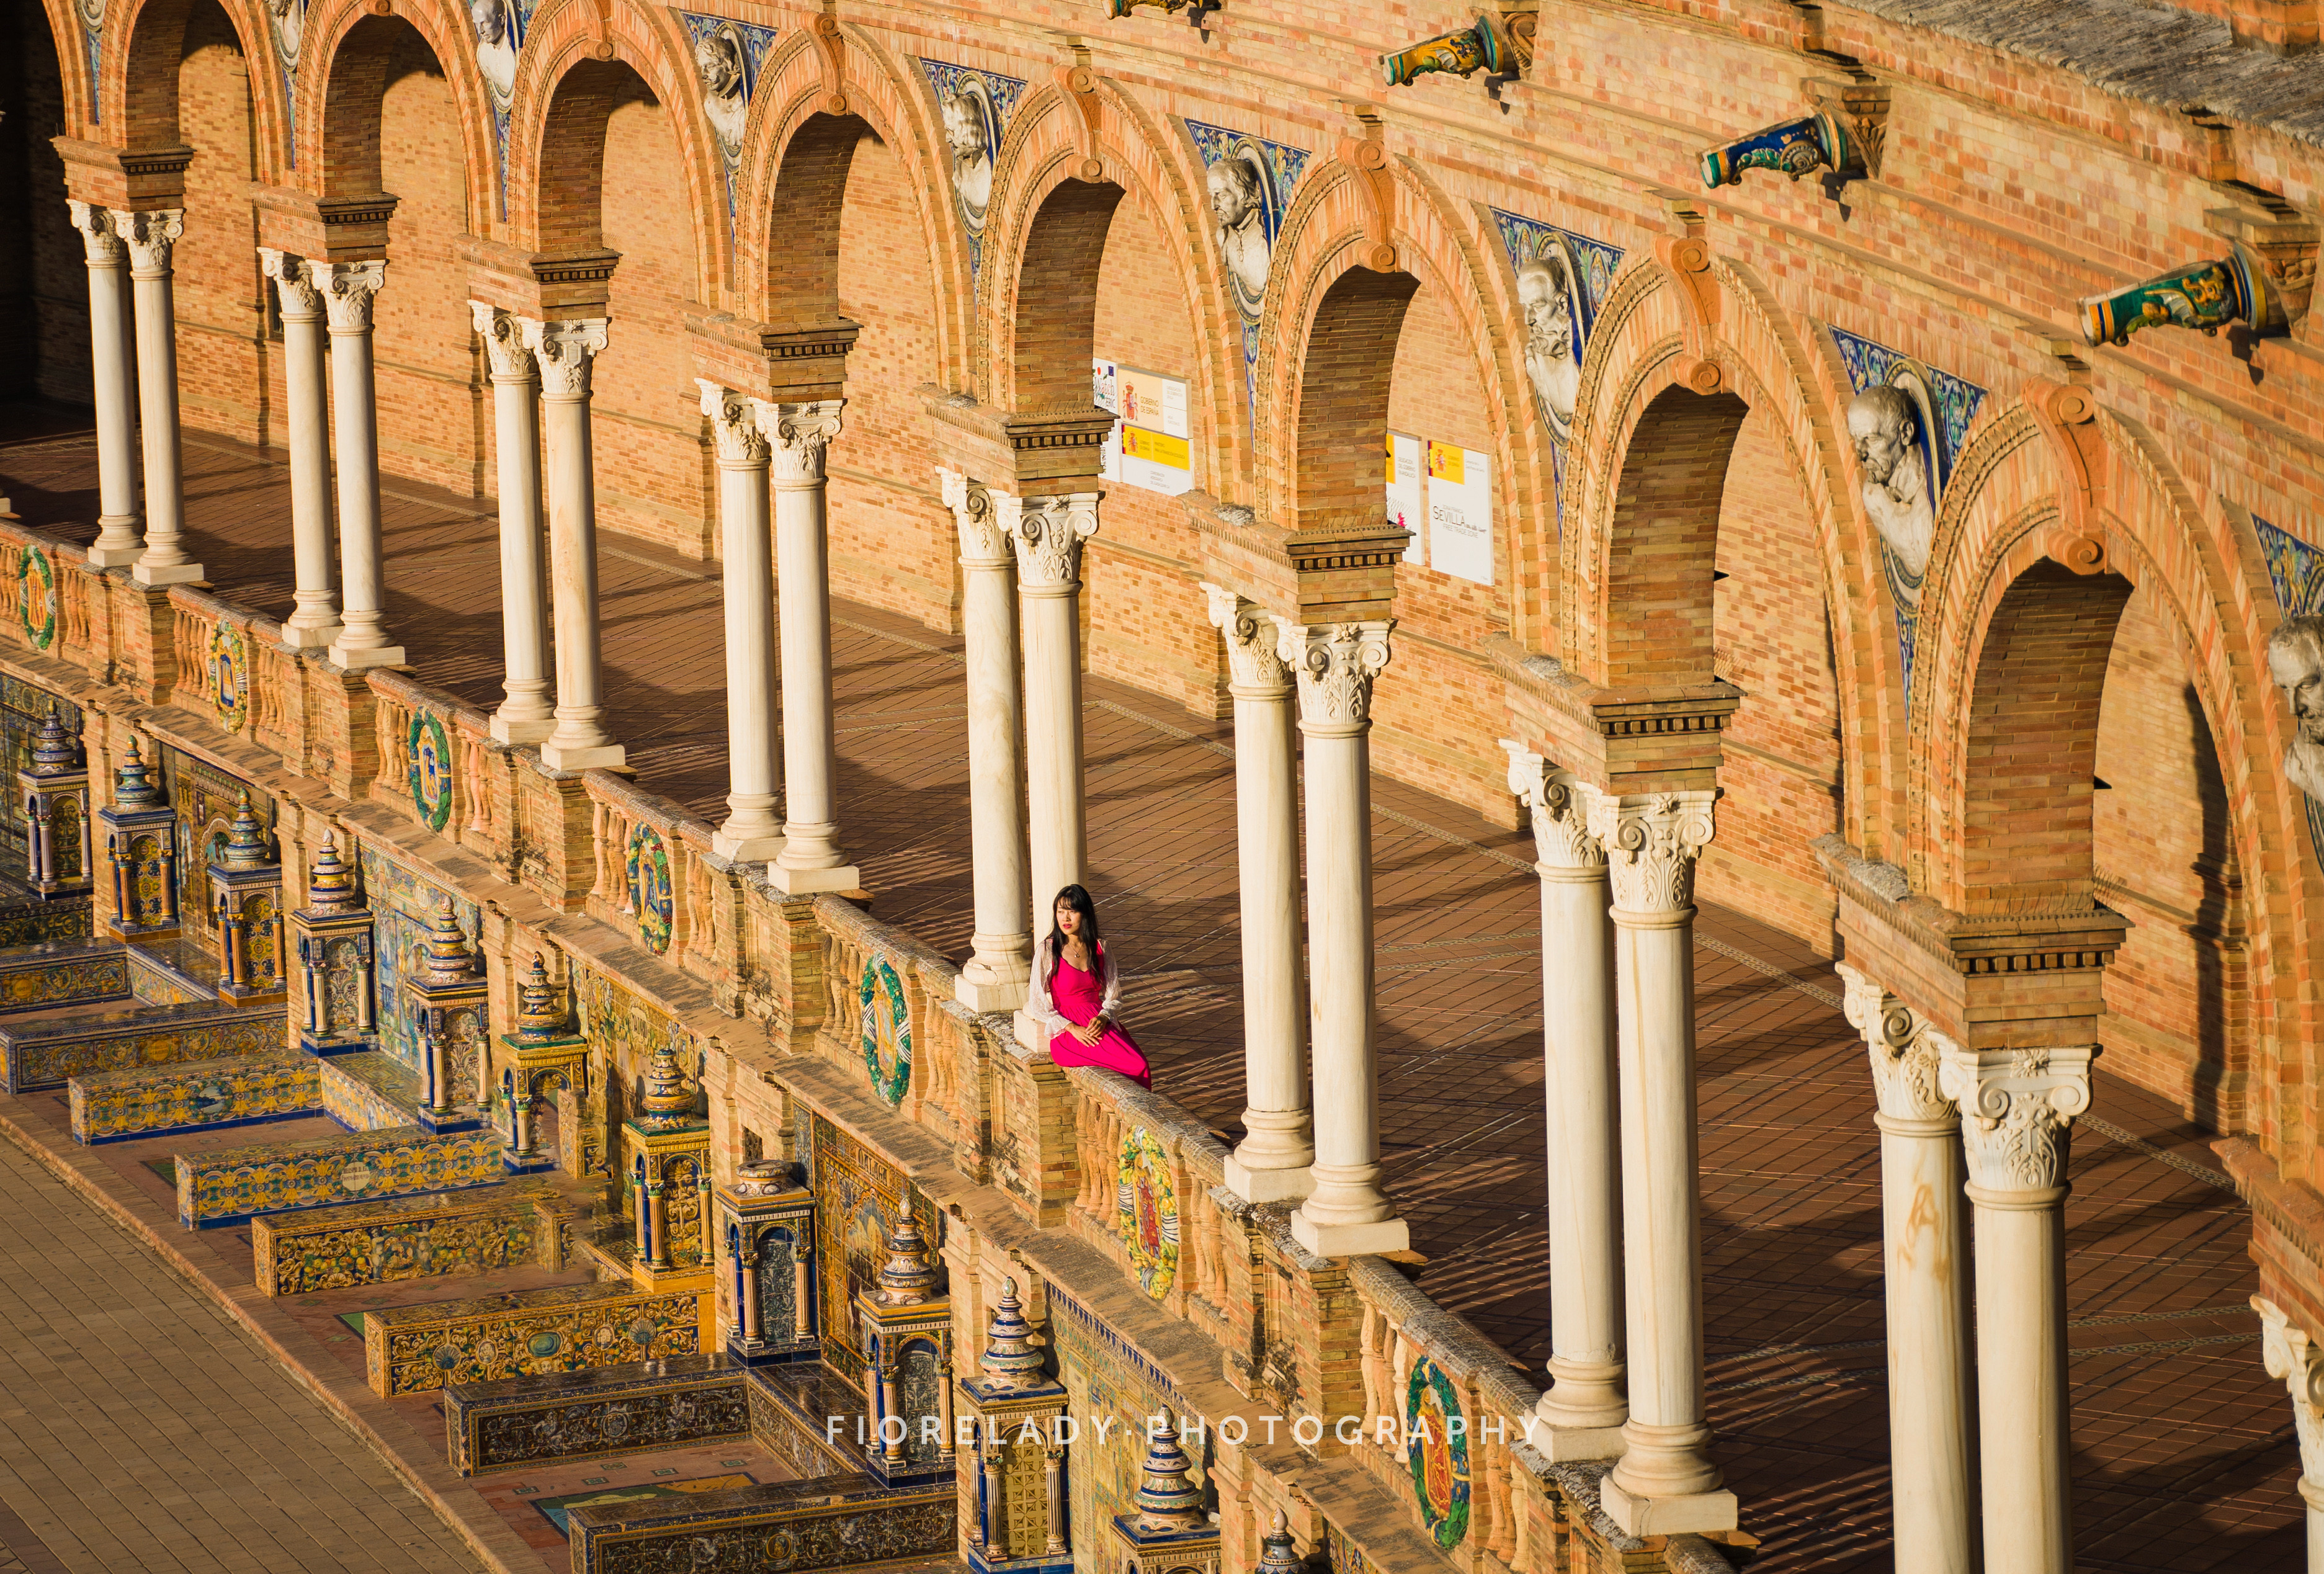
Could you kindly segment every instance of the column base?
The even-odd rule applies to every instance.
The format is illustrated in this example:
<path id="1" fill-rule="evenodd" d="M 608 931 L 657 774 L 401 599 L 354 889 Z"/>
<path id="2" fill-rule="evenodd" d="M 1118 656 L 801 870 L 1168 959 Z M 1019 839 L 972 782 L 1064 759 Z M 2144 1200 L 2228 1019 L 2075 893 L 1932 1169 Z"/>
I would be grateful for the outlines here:
<path id="1" fill-rule="evenodd" d="M 336 622 L 331 624 L 309 628 L 286 623 L 282 629 L 281 644 L 298 649 L 328 649 L 343 634 L 343 626 Z"/>
<path id="2" fill-rule="evenodd" d="M 327 649 L 328 659 L 344 670 L 357 670 L 378 667 L 404 665 L 404 648 L 392 646 L 349 648 L 335 643 Z"/>
<path id="3" fill-rule="evenodd" d="M 769 869 L 769 882 L 778 891 L 785 895 L 800 896 L 831 892 L 854 892 L 862 889 L 859 870 L 853 865 L 823 869 L 795 869 L 775 864 Z"/>
<path id="4" fill-rule="evenodd" d="M 1313 1190 L 1313 1175 L 1309 1166 L 1252 1169 L 1243 1164 L 1238 1154 L 1230 1154 L 1223 1163 L 1225 1185 L 1237 1196 L 1253 1204 L 1304 1201 Z"/>
<path id="5" fill-rule="evenodd" d="M 141 554 L 132 569 L 132 576 L 136 583 L 151 586 L 162 586 L 197 582 L 205 578 L 202 565 L 191 563 L 157 566 L 151 564 L 149 556 Z"/>
<path id="6" fill-rule="evenodd" d="M 1638 1537 L 1728 1531 L 1738 1528 L 1738 1504 L 1735 1493 L 1723 1489 L 1704 1493 L 1651 1497 L 1634 1496 L 1617 1485 L 1610 1474 L 1600 1486 L 1600 1505 L 1624 1533 Z"/>
<path id="7" fill-rule="evenodd" d="M 543 764 L 553 770 L 573 771 L 593 769 L 624 769 L 626 762 L 624 747 L 618 744 L 572 746 L 548 741 L 540 745 Z"/>
<path id="8" fill-rule="evenodd" d="M 973 980 L 964 971 L 955 978 L 954 999 L 979 1014 L 1015 1012 L 1025 1004 L 1030 981 L 1024 979 L 979 981 Z"/>
<path id="9" fill-rule="evenodd" d="M 712 850 L 715 855 L 731 861 L 769 861 L 779 856 L 785 845 L 785 839 L 779 832 L 737 836 L 731 835 L 722 829 L 713 833 Z"/>
<path id="10" fill-rule="evenodd" d="M 85 550 L 86 561 L 92 566 L 101 567 L 124 566 L 134 565 L 144 555 L 145 549 L 142 542 L 122 546 L 105 545 L 100 542 L 92 545 Z"/>
<path id="11" fill-rule="evenodd" d="M 1296 1242 L 1315 1256 L 1333 1258 L 1364 1255 L 1381 1255 L 1409 1250 L 1409 1231 L 1406 1221 L 1399 1218 L 1352 1224 L 1317 1224 L 1303 1210 L 1292 1213 L 1289 1230 Z"/>
<path id="12" fill-rule="evenodd" d="M 542 742 L 551 735 L 555 725 L 553 717 L 528 718 L 513 718 L 496 713 L 489 720 L 489 733 L 504 746 Z"/>
<path id="13" fill-rule="evenodd" d="M 1579 1427 L 1560 1425 L 1552 1418 L 1541 1416 L 1545 1423 L 1530 1433 L 1527 1441 L 1553 1463 L 1603 1460 L 1618 1459 L 1625 1450 L 1623 1428 L 1620 1424 L 1604 1427 Z"/>

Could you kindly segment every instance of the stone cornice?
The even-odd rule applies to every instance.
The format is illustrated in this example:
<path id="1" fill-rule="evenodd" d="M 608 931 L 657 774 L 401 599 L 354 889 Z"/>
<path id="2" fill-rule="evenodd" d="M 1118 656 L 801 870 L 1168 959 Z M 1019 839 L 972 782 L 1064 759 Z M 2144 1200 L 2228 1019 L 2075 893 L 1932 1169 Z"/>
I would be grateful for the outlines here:
<path id="1" fill-rule="evenodd" d="M 1724 682 L 1661 689 L 1598 688 L 1550 657 L 1527 652 L 1507 635 L 1493 634 L 1483 641 L 1482 653 L 1504 683 L 1510 714 L 1523 741 L 1572 770 L 1591 785 L 1615 795 L 1705 788 L 1714 784 L 1720 759 L 1720 734 L 1745 696 L 1742 690 Z"/>
<path id="2" fill-rule="evenodd" d="M 690 347 L 697 375 L 750 397 L 775 403 L 811 403 L 844 397 L 847 357 L 862 332 L 860 325 L 836 317 L 819 323 L 773 325 L 724 313 L 688 311 L 685 318 Z"/>

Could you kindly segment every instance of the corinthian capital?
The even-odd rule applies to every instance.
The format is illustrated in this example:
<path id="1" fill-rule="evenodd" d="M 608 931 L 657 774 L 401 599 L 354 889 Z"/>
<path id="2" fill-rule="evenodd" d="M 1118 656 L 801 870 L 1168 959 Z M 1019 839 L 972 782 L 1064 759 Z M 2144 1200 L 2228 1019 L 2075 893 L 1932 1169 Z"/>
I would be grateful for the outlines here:
<path id="1" fill-rule="evenodd" d="M 606 348 L 608 324 L 606 318 L 543 321 L 520 319 L 525 345 L 532 352 L 540 377 L 544 397 L 578 399 L 589 397 L 591 386 L 591 368 L 595 355 Z"/>
<path id="2" fill-rule="evenodd" d="M 765 465 L 769 460 L 769 443 L 760 428 L 752 400 L 708 379 L 696 379 L 704 415 L 711 420 L 718 463 L 728 467 L 754 467 Z"/>
<path id="3" fill-rule="evenodd" d="M 1304 728 L 1361 730 L 1368 727 L 1372 683 L 1391 659 L 1390 636 L 1395 620 L 1301 625 L 1276 617 L 1278 657 L 1296 672 L 1301 722 Z"/>
<path id="4" fill-rule="evenodd" d="M 1010 535 L 1018 562 L 1020 587 L 1027 590 L 1066 590 L 1077 585 L 1081 545 L 1099 529 L 1099 492 L 1087 492 L 1048 497 L 1020 504 L 1021 511 Z"/>
<path id="5" fill-rule="evenodd" d="M 2296 1431 L 2303 1467 L 2302 1495 L 2312 1502 L 2324 1496 L 2324 1351 L 2306 1330 L 2290 1322 L 2287 1312 L 2267 1298 L 2255 1294 L 2249 1302 L 2262 1321 L 2264 1367 L 2269 1376 L 2285 1383 L 2292 1403 Z"/>
<path id="6" fill-rule="evenodd" d="M 1279 635 L 1272 621 L 1259 607 L 1231 590 L 1205 582 L 1202 586 L 1206 597 L 1209 620 L 1223 637 L 1233 689 L 1257 691 L 1252 697 L 1272 697 L 1287 691 L 1291 682 L 1290 671 L 1281 653 Z"/>
<path id="7" fill-rule="evenodd" d="M 133 213 L 115 212 L 112 216 L 115 228 L 129 250 L 133 276 L 155 277 L 170 272 L 173 244 L 183 234 L 183 209 L 164 209 Z"/>
<path id="8" fill-rule="evenodd" d="M 524 340 L 522 321 L 512 313 L 483 302 L 470 300 L 473 326 L 482 340 L 487 355 L 491 375 L 497 379 L 530 380 L 534 372 L 532 355 Z"/>
<path id="9" fill-rule="evenodd" d="M 308 320 L 322 315 L 322 298 L 305 259 L 272 247 L 258 247 L 257 253 L 262 263 L 262 274 L 275 286 L 281 316 L 287 320 Z"/>
<path id="10" fill-rule="evenodd" d="M 1970 1050 L 1948 1041 L 1941 1045 L 1939 1087 L 1960 1105 L 1969 1183 L 1990 1192 L 2041 1192 L 2062 1184 L 2070 1121 L 2090 1104 L 2089 1066 L 2098 1046 Z"/>
<path id="11" fill-rule="evenodd" d="M 1695 862 L 1714 836 L 1714 805 L 1720 794 L 1716 788 L 1665 793 L 1615 796 L 1592 792 L 1588 806 L 1588 828 L 1606 850 L 1614 908 L 1618 914 L 1674 915 L 1692 909 Z"/>
<path id="12" fill-rule="evenodd" d="M 1588 827 L 1589 801 L 1601 795 L 1574 776 L 1511 740 L 1499 742 L 1508 759 L 1508 782 L 1510 791 L 1526 804 L 1530 813 L 1539 864 L 1553 869 L 1597 868 L 1608 863 L 1605 849 Z"/>
<path id="13" fill-rule="evenodd" d="M 968 567 L 1004 568 L 1014 562 L 1010 541 L 1022 513 L 1021 501 L 1005 494 L 995 493 L 963 473 L 938 467 L 944 502 L 953 514 L 961 546 L 961 562 Z"/>
<path id="14" fill-rule="evenodd" d="M 350 262 L 309 262 L 309 273 L 321 291 L 330 329 L 341 332 L 366 332 L 372 327 L 374 296 L 383 288 L 385 260 L 377 259 Z"/>
<path id="15" fill-rule="evenodd" d="M 779 403 L 754 400 L 759 427 L 770 444 L 772 475 L 775 482 L 815 483 L 825 479 L 825 449 L 841 432 L 843 399 L 797 403 Z"/>
<path id="16" fill-rule="evenodd" d="M 1845 984 L 1844 1008 L 1848 1020 L 1867 1040 L 1878 1112 L 1895 1120 L 1950 1122 L 1957 1112 L 1952 1100 L 1940 1087 L 1940 1065 L 1948 1039 L 1933 1030 L 1915 1010 L 1854 967 L 1843 962 L 1835 965 Z"/>
<path id="17" fill-rule="evenodd" d="M 108 209 L 77 199 L 68 199 L 73 227 L 79 233 L 84 243 L 87 262 L 97 266 L 116 266 L 124 260 L 124 249 L 121 236 L 115 226 L 115 216 Z"/>

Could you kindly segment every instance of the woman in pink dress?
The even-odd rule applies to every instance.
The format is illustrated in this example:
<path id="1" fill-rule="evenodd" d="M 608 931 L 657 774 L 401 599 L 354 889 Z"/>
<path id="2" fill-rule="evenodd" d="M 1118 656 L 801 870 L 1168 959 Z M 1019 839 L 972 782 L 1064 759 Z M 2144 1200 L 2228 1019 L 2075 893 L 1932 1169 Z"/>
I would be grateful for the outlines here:
<path id="1" fill-rule="evenodd" d="M 1120 986 L 1118 970 L 1100 939 L 1093 898 L 1084 887 L 1074 883 L 1060 890 L 1054 904 L 1055 927 L 1040 948 L 1030 1010 L 1035 1018 L 1055 1021 L 1049 1049 L 1056 1065 L 1103 1067 L 1150 1088 L 1150 1071 L 1145 1055 L 1117 1022 Z"/>

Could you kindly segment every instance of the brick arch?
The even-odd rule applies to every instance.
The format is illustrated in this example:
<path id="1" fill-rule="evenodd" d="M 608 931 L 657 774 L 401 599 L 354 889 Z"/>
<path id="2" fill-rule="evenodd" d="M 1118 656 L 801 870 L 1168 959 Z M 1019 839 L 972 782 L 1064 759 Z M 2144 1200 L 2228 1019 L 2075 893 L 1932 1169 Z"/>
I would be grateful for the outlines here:
<path id="1" fill-rule="evenodd" d="M 694 233 L 696 264 L 696 299 L 713 300 L 726 288 L 728 254 L 724 167 L 702 114 L 699 84 L 675 21 L 661 9 L 616 3 L 601 11 L 595 0 L 546 0 L 528 28 L 509 116 L 507 170 L 508 237 L 513 244 L 538 252 L 590 250 L 601 244 L 604 136 L 616 95 L 642 87 L 669 115 L 678 148 Z"/>
<path id="2" fill-rule="evenodd" d="M 911 188 L 934 281 L 940 361 L 950 376 L 961 364 L 964 313 L 944 240 L 951 203 L 924 114 L 916 114 L 926 96 L 908 93 L 899 65 L 860 29 L 842 25 L 842 88 L 846 112 L 835 116 L 827 105 L 824 55 L 807 32 L 795 32 L 775 47 L 755 87 L 734 200 L 737 216 L 768 215 L 766 223 L 737 218 L 734 306 L 743 315 L 769 321 L 817 320 L 836 311 L 838 231 L 853 143 L 834 146 L 844 124 L 868 131 L 898 154 Z M 802 226 L 818 237 L 806 279 L 796 278 Z"/>
<path id="3" fill-rule="evenodd" d="M 62 113 L 66 133 L 98 136 L 103 132 L 94 124 L 92 93 L 94 84 L 85 34 L 71 0 L 41 0 L 58 61 L 62 87 Z"/>
<path id="4" fill-rule="evenodd" d="M 104 131 L 109 144 L 132 151 L 169 149 L 184 143 L 180 124 L 179 71 L 188 21 L 203 0 L 141 0 L 117 17 L 108 16 L 98 57 L 99 97 L 108 114 Z M 255 151 L 253 173 L 261 181 L 277 179 L 286 117 L 281 71 L 272 69 L 273 54 L 259 0 L 208 0 L 225 13 L 246 62 L 264 62 L 267 69 L 251 70 L 248 76 Z M 78 24 L 71 32 L 75 52 L 79 53 Z"/>
<path id="5" fill-rule="evenodd" d="M 480 230 L 490 207 L 493 147 L 490 108 L 474 58 L 474 40 L 463 9 L 420 0 L 407 0 L 390 18 L 374 14 L 368 0 L 318 0 L 309 10 L 298 81 L 296 177 L 303 189 L 322 196 L 365 196 L 380 191 L 379 154 L 385 71 L 395 40 L 406 31 L 417 33 L 438 63 L 459 113 L 465 187 L 471 227 Z M 368 183 L 336 184 L 357 170 L 367 172 Z"/>

